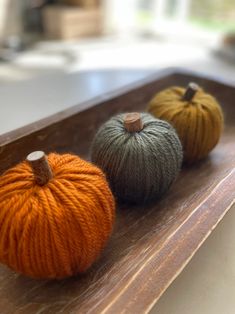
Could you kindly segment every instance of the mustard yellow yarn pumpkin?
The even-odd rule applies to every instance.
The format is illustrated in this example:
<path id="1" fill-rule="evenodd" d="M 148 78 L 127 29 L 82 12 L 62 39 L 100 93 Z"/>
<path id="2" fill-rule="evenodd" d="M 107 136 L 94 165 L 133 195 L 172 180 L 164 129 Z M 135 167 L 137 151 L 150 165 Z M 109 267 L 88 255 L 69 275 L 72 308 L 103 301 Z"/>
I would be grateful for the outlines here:
<path id="1" fill-rule="evenodd" d="M 177 132 L 182 143 L 184 154 L 184 161 L 188 163 L 192 163 L 207 156 L 210 151 L 215 147 L 219 140 L 223 126 L 223 114 L 220 105 L 212 95 L 206 93 L 194 83 L 190 83 L 187 89 L 180 87 L 172 87 L 164 90 L 156 94 L 150 102 L 148 106 L 148 110 L 153 116 L 167 121 L 173 125 Z"/>

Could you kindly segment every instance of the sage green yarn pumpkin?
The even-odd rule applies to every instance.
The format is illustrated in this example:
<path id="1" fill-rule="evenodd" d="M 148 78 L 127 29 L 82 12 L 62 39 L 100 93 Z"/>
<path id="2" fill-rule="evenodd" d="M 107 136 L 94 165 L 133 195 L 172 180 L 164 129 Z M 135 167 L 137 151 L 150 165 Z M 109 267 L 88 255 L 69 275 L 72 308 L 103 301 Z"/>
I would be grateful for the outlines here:
<path id="1" fill-rule="evenodd" d="M 119 201 L 138 204 L 150 202 L 162 196 L 169 188 L 176 178 L 180 170 L 182 162 L 182 149 L 180 141 L 174 129 L 166 122 L 155 118 L 149 114 L 145 113 L 141 113 L 140 118 L 142 125 L 142 129 L 138 131 L 127 131 L 124 121 L 126 114 L 120 114 L 115 116 L 105 123 L 98 131 L 93 141 L 91 152 L 92 162 L 99 166 L 106 174 L 108 180 L 115 195 Z"/>

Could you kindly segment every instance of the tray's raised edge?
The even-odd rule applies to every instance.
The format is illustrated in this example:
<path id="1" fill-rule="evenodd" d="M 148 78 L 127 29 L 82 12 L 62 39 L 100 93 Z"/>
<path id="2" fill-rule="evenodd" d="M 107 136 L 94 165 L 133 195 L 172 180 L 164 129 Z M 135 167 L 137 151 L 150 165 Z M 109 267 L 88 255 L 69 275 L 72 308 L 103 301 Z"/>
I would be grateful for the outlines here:
<path id="1" fill-rule="evenodd" d="M 169 286 L 181 272 L 214 229 L 235 202 L 235 192 L 234 188 L 235 182 L 235 168 L 224 177 L 198 206 L 192 212 L 182 224 L 167 239 L 159 249 L 153 248 L 144 264 L 135 269 L 135 275 L 126 280 L 125 285 L 120 288 L 118 286 L 113 291 L 94 308 L 90 309 L 89 313 L 137 313 L 148 313 Z M 165 255 L 169 258 L 164 259 Z"/>
<path id="2" fill-rule="evenodd" d="M 182 265 L 181 267 L 175 275 L 167 284 L 161 292 L 157 298 L 157 299 L 152 302 L 146 312 L 147 313 L 152 309 L 155 304 L 160 298 L 166 290 L 180 274 L 196 253 L 210 235 L 212 232 L 222 220 L 226 214 L 232 207 L 235 203 L 235 193 L 233 193 L 233 195 L 229 201 L 227 206 L 221 207 L 221 214 L 218 219 L 211 227 L 207 232 L 195 249 L 188 258 Z M 222 199 L 226 197 L 225 193 L 223 197 L 223 192 L 227 193 L 226 192 L 226 188 L 229 184 L 231 186 L 229 187 L 234 187 L 235 183 L 235 169 L 233 169 L 213 190 L 209 195 L 197 208 L 203 207 L 207 203 L 209 203 L 212 199 L 214 197 L 216 198 L 217 194 L 216 192 L 220 191 L 221 198 L 220 201 L 224 201 Z M 192 212 L 190 216 L 188 218 L 192 216 L 194 212 Z M 220 199 L 216 200 L 219 205 L 219 200 Z"/>
<path id="3" fill-rule="evenodd" d="M 217 75 L 208 73 L 204 73 L 200 71 L 192 70 L 182 67 L 172 67 L 170 68 L 173 74 L 180 74 L 197 77 L 198 78 L 202 78 L 208 80 L 213 81 L 220 84 L 224 85 L 228 87 L 235 88 L 235 81 L 230 79 L 225 79 L 227 78 L 220 76 L 222 75 Z"/>
<path id="4" fill-rule="evenodd" d="M 176 74 L 174 68 L 166 68 L 148 76 L 133 83 L 128 84 L 125 86 L 115 90 L 93 98 L 89 100 L 75 105 L 71 107 L 61 111 L 20 128 L 14 130 L 0 135 L 0 147 L 5 145 L 16 140 L 25 136 L 31 134 L 44 128 L 76 114 L 92 107 L 100 104 L 106 101 L 110 100 L 130 91 L 136 89 L 141 86 L 152 82 L 173 74 Z"/>

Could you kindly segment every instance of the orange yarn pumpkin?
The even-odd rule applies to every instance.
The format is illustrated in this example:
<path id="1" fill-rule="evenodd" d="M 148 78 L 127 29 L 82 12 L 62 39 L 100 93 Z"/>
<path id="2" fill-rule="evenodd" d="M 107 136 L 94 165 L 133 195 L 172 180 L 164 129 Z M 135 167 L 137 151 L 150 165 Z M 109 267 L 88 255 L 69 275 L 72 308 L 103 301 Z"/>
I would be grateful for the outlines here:
<path id="1" fill-rule="evenodd" d="M 184 160 L 188 163 L 192 163 L 207 156 L 210 151 L 215 147 L 219 140 L 223 126 L 223 114 L 220 106 L 214 97 L 206 93 L 194 83 L 190 83 L 187 89 L 180 87 L 172 87 L 164 90 L 156 94 L 149 104 L 148 110 L 153 116 L 167 121 L 173 125 L 178 134 L 182 144 L 184 152 Z"/>
<path id="2" fill-rule="evenodd" d="M 52 153 L 48 157 L 48 162 L 51 168 L 53 177 L 44 185 L 38 185 L 36 178 L 29 163 L 25 161 L 6 172 L 0 179 L 0 261 L 16 271 L 35 278 L 62 278 L 86 271 L 99 255 L 110 235 L 114 220 L 114 200 L 104 175 L 100 169 L 76 156 L 68 154 L 60 155 Z M 38 173 L 43 170 L 38 166 Z"/>

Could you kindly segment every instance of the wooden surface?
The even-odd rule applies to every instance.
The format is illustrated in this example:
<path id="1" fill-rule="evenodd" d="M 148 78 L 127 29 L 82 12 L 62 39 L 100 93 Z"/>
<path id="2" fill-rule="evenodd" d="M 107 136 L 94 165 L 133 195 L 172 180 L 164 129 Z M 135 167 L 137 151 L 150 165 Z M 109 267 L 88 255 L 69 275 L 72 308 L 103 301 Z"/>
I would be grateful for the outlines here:
<path id="1" fill-rule="evenodd" d="M 167 289 L 149 313 L 151 314 L 230 314 L 234 314 L 235 304 L 235 275 L 234 271 L 235 259 L 235 203 L 226 215 L 209 237 L 198 250 L 193 258 L 174 281 Z"/>
<path id="2" fill-rule="evenodd" d="M 209 80 L 182 74 L 174 74 L 158 80 L 154 80 L 136 88 L 124 93 L 120 90 L 115 97 L 110 96 L 96 106 L 90 108 L 90 103 L 86 104 L 88 109 L 80 112 L 78 106 L 38 123 L 34 127 L 34 132 L 30 134 L 30 126 L 1 137 L 0 172 L 22 159 L 30 152 L 34 150 L 43 150 L 47 152 L 55 150 L 62 152 L 68 151 L 77 153 L 87 159 L 90 143 L 98 126 L 116 112 L 144 110 L 146 103 L 153 95 L 157 91 L 174 84 L 185 86 L 190 81 L 194 81 L 216 96 L 221 103 L 225 112 L 226 125 L 220 143 L 207 159 L 189 168 L 184 168 L 177 181 L 165 197 L 154 205 L 147 208 L 118 208 L 117 213 L 117 220 L 112 238 L 100 259 L 86 274 L 61 281 L 35 281 L 14 273 L 3 266 L 0 267 L 0 305 L 1 313 L 108 313 L 143 313 L 149 310 L 168 286 L 180 272 L 220 220 L 231 206 L 235 198 L 235 174 L 234 170 L 235 162 L 235 109 L 234 105 L 235 89 Z"/>

